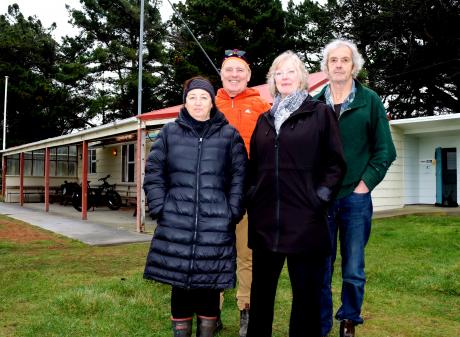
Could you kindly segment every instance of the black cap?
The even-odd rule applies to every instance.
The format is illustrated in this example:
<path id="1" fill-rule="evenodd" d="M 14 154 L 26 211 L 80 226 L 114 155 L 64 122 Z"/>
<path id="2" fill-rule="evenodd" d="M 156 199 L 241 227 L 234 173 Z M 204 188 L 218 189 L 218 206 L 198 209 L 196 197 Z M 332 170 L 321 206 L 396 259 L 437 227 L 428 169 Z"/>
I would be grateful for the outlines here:
<path id="1" fill-rule="evenodd" d="M 197 89 L 201 89 L 207 91 L 210 95 L 213 103 L 214 105 L 215 97 L 215 91 L 211 83 L 207 80 L 203 78 L 199 77 L 191 79 L 188 83 L 187 83 L 183 93 L 183 101 L 185 104 L 187 94 L 192 90 Z"/>

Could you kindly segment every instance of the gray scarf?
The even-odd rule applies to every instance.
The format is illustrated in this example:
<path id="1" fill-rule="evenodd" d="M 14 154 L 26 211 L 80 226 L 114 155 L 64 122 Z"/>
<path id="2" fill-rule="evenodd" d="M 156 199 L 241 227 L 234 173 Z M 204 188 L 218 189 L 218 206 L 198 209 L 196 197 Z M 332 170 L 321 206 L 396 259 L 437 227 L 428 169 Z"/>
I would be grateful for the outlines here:
<path id="1" fill-rule="evenodd" d="M 289 117 L 293 112 L 297 110 L 306 98 L 307 98 L 308 94 L 305 90 L 298 90 L 283 99 L 282 100 L 281 95 L 277 94 L 275 97 L 271 110 L 270 114 L 274 117 L 274 121 L 276 132 L 278 135 L 281 126 Z"/>

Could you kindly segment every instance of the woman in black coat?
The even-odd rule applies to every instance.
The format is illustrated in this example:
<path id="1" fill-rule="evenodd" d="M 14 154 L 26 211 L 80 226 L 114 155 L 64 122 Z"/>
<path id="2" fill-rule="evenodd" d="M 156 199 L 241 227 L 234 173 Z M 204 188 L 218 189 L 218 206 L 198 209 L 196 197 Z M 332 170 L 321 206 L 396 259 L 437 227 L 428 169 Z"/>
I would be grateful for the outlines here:
<path id="1" fill-rule="evenodd" d="M 313 99 L 307 92 L 307 72 L 303 63 L 296 54 L 289 51 L 276 57 L 267 76 L 270 90 L 274 98 L 272 109 L 260 116 L 251 139 L 250 149 L 248 211 L 249 223 L 249 247 L 253 249 L 253 276 L 249 325 L 247 337 L 270 337 L 272 333 L 273 310 L 278 278 L 286 259 L 293 293 L 289 337 L 320 337 L 320 294 L 326 257 L 331 254 L 331 242 L 326 219 L 327 205 L 337 189 L 345 172 L 345 166 L 336 117 L 331 109 L 324 104 Z"/>
<path id="2" fill-rule="evenodd" d="M 145 278 L 172 285 L 171 302 L 172 321 L 174 336 L 191 336 L 193 314 L 198 316 L 199 337 L 212 337 L 219 310 L 219 294 L 221 290 L 234 287 L 236 259 L 235 252 L 235 226 L 242 218 L 244 211 L 242 203 L 247 156 L 244 144 L 238 132 L 227 121 L 222 113 L 215 108 L 214 100 L 215 94 L 212 85 L 204 78 L 196 77 L 187 81 L 184 86 L 184 105 L 175 121 L 164 126 L 153 144 L 147 160 L 144 187 L 147 198 L 150 215 L 158 221 L 148 255 L 144 274 Z"/>

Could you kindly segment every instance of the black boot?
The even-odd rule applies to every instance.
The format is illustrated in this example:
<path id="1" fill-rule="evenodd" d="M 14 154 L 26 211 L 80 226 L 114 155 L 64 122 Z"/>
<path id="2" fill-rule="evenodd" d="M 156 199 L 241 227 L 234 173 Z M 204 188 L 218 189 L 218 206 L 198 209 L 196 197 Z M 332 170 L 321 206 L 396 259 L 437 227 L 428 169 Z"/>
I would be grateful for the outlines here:
<path id="1" fill-rule="evenodd" d="M 216 329 L 217 317 L 209 318 L 198 316 L 197 321 L 197 337 L 213 337 Z"/>
<path id="2" fill-rule="evenodd" d="M 355 337 L 355 329 L 354 322 L 350 320 L 342 320 L 340 324 L 340 331 L 339 333 L 340 337 Z"/>
<path id="3" fill-rule="evenodd" d="M 219 333 L 219 332 L 223 330 L 223 324 L 221 318 L 221 312 L 219 309 L 219 313 L 218 315 L 216 324 L 216 328 L 214 332 L 215 335 Z"/>
<path id="4" fill-rule="evenodd" d="M 239 337 L 246 337 L 247 333 L 248 326 L 249 322 L 249 309 L 247 308 L 240 311 L 240 322 Z"/>
<path id="5" fill-rule="evenodd" d="M 192 333 L 192 318 L 189 318 L 185 319 L 172 319 L 171 322 L 172 320 L 173 337 L 191 337 Z"/>

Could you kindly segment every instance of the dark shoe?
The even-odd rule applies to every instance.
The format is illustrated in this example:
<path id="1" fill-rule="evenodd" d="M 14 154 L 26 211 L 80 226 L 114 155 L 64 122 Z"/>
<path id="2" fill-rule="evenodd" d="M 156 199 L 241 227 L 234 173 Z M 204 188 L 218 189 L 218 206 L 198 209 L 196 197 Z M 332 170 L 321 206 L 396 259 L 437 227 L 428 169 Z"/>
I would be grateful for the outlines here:
<path id="1" fill-rule="evenodd" d="M 197 323 L 197 337 L 213 337 L 217 326 L 217 318 L 208 318 L 200 316 L 198 316 Z"/>
<path id="2" fill-rule="evenodd" d="M 249 310 L 247 309 L 245 309 L 240 311 L 240 322 L 239 337 L 246 337 L 247 333 L 248 326 L 249 322 Z"/>
<path id="3" fill-rule="evenodd" d="M 349 320 L 342 320 L 340 324 L 340 337 L 355 337 L 355 327 L 353 321 Z"/>
<path id="4" fill-rule="evenodd" d="M 191 337 L 192 333 L 192 318 L 188 319 L 172 319 L 172 321 L 173 337 Z"/>

